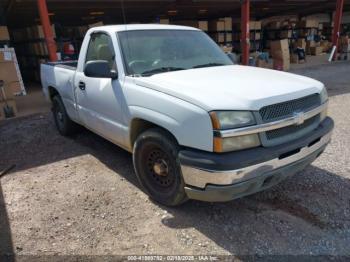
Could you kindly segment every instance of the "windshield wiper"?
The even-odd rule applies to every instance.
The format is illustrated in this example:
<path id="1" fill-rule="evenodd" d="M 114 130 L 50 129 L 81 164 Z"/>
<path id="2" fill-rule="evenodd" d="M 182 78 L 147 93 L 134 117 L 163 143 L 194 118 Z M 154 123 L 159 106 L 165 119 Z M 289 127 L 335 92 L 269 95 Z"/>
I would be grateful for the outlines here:
<path id="1" fill-rule="evenodd" d="M 150 76 L 154 74 L 166 72 L 176 71 L 185 70 L 185 68 L 175 67 L 160 67 L 162 68 L 158 68 L 146 71 L 140 74 L 143 76 Z"/>
<path id="2" fill-rule="evenodd" d="M 223 66 L 226 64 L 218 63 L 206 63 L 208 64 L 203 64 L 194 66 L 191 68 L 199 68 L 210 67 L 219 66 Z"/>

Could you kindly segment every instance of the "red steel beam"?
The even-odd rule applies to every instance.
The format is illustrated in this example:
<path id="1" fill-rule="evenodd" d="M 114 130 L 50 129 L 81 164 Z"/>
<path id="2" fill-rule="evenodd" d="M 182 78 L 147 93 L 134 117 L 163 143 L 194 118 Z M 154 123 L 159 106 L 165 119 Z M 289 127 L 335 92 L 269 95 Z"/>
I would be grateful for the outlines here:
<path id="1" fill-rule="evenodd" d="M 336 6 L 336 10 L 334 20 L 334 26 L 333 31 L 332 42 L 333 46 L 336 46 L 336 51 L 333 57 L 333 60 L 336 60 L 339 46 L 339 40 L 341 28 L 341 23 L 343 11 L 344 4 L 344 0 L 337 0 Z"/>
<path id="2" fill-rule="evenodd" d="M 42 26 L 49 55 L 49 57 L 50 61 L 54 62 L 58 60 L 57 55 L 57 49 L 56 42 L 55 42 L 52 30 L 47 7 L 46 0 L 37 0 L 38 7 Z"/>
<path id="3" fill-rule="evenodd" d="M 241 38 L 242 58 L 242 64 L 244 65 L 248 65 L 249 61 L 250 41 L 250 30 L 249 26 L 250 16 L 250 0 L 242 0 L 241 3 Z"/>

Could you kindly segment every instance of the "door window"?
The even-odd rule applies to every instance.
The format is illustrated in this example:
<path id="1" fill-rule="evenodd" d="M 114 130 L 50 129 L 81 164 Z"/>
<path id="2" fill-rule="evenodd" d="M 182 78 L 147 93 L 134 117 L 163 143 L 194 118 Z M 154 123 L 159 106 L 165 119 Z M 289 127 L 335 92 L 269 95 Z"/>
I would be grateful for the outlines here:
<path id="1" fill-rule="evenodd" d="M 107 34 L 103 33 L 96 33 L 91 35 L 91 37 L 88 48 L 86 58 L 86 63 L 90 61 L 101 60 L 103 60 L 108 61 L 110 69 L 112 70 L 116 70 L 115 55 L 113 48 L 113 44 L 111 39 Z"/>

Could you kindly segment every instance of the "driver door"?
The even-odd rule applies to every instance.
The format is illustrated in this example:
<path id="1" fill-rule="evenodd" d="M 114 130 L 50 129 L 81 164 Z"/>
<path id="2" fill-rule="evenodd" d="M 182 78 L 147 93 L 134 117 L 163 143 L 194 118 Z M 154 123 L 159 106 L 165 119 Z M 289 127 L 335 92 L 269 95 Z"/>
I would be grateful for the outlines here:
<path id="1" fill-rule="evenodd" d="M 123 144 L 122 125 L 123 118 L 122 107 L 122 101 L 125 101 L 121 87 L 121 81 L 118 79 L 87 77 L 83 72 L 77 72 L 74 82 L 77 106 L 79 117 L 85 126 L 95 132 L 107 139 L 117 144 Z M 88 47 L 84 65 L 90 61 L 103 60 L 108 61 L 110 69 L 117 70 L 115 54 L 111 37 L 107 33 L 99 32 L 91 35 L 90 41 Z"/>

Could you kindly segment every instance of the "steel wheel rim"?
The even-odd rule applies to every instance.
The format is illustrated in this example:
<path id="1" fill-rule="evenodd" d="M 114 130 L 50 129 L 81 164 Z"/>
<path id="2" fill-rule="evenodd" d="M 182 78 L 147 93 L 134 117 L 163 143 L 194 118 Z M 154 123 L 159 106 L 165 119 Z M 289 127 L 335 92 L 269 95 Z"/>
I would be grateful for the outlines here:
<path id="1" fill-rule="evenodd" d="M 146 165 L 146 172 L 149 178 L 154 186 L 159 189 L 167 189 L 173 185 L 175 181 L 174 169 L 171 163 L 170 158 L 168 154 L 158 147 L 153 146 L 147 150 L 145 155 Z"/>

